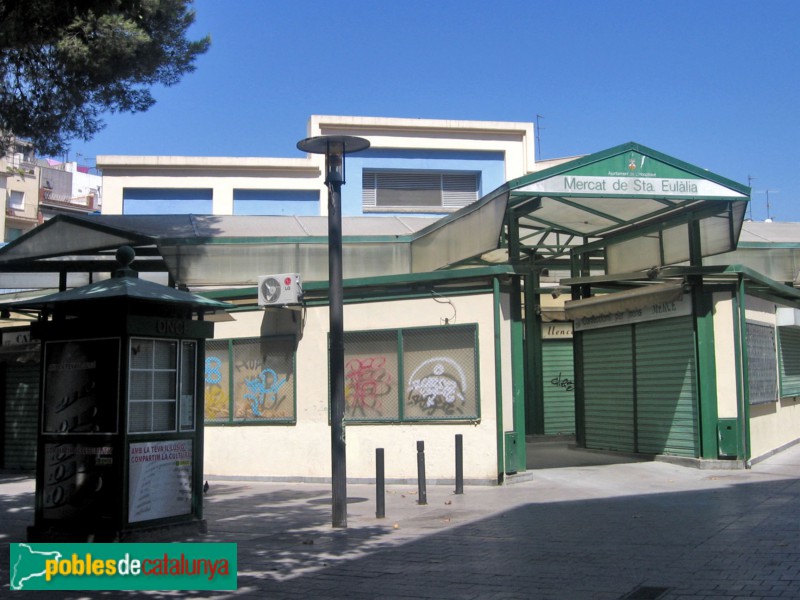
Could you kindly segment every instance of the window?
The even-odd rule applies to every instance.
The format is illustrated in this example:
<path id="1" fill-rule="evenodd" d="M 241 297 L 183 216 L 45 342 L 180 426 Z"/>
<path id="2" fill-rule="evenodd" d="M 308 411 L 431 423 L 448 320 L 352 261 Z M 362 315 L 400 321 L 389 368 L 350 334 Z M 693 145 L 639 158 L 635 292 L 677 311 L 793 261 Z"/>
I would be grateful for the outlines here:
<path id="1" fill-rule="evenodd" d="M 24 209 L 25 199 L 25 195 L 23 191 L 10 190 L 9 201 L 9 207 L 16 210 L 20 210 Z"/>
<path id="2" fill-rule="evenodd" d="M 271 337 L 225 340 L 210 340 L 206 342 L 205 377 L 205 424 L 250 424 L 295 423 L 295 383 L 294 370 L 295 342 L 293 337 L 280 338 Z"/>
<path id="3" fill-rule="evenodd" d="M 450 325 L 430 328 L 352 332 L 345 333 L 345 419 L 349 422 L 404 422 L 462 420 L 476 420 L 480 417 L 477 369 L 477 327 L 473 325 Z"/>
<path id="4" fill-rule="evenodd" d="M 213 191 L 209 189 L 125 188 L 123 192 L 123 214 L 130 215 L 173 214 L 213 214 Z"/>
<path id="5" fill-rule="evenodd" d="M 450 212 L 477 200 L 480 187 L 480 174 L 475 172 L 458 172 L 369 170 L 365 169 L 362 173 L 362 203 L 364 212 Z"/>
<path id="6" fill-rule="evenodd" d="M 319 197 L 319 191 L 293 190 L 269 190 L 247 189 L 235 189 L 233 193 L 233 215 L 280 215 L 303 216 L 316 216 L 320 214 Z"/>
<path id="7" fill-rule="evenodd" d="M 779 336 L 780 389 L 782 397 L 793 396 L 800 396 L 800 328 L 787 326 L 778 328 Z"/>
<path id="8" fill-rule="evenodd" d="M 194 430 L 194 390 L 196 343 L 192 341 L 163 340 L 140 338 L 130 338 L 130 361 L 128 395 L 128 432 L 134 433 L 175 432 L 178 421 L 178 413 L 180 407 L 180 430 Z"/>
<path id="9" fill-rule="evenodd" d="M 771 326 L 747 322 L 746 327 L 749 393 L 749 404 L 757 404 L 777 401 L 778 397 L 777 356 L 775 338 L 775 328 Z"/>

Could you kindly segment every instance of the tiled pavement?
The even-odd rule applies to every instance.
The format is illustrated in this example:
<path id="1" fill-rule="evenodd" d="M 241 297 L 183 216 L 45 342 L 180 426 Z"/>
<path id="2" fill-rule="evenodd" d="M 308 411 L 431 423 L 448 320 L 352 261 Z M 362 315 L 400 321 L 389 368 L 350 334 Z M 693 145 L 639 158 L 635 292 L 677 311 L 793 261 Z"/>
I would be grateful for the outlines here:
<path id="1" fill-rule="evenodd" d="M 213 481 L 204 502 L 209 533 L 198 540 L 238 543 L 239 587 L 236 592 L 27 592 L 44 598 L 162 598 L 191 597 L 284 599 L 329 598 L 376 599 L 380 598 L 535 599 L 721 600 L 733 598 L 800 598 L 800 445 L 742 471 L 695 469 L 662 462 L 635 462 L 530 471 L 528 481 L 502 487 L 466 486 L 464 495 L 454 495 L 451 486 L 427 486 L 427 505 L 418 505 L 415 485 L 387 486 L 385 519 L 375 519 L 375 488 L 361 484 L 348 486 L 348 529 L 331 528 L 330 485 Z M 8 542 L 24 541 L 24 527 L 32 521 L 33 485 L 30 479 L 0 476 L 1 597 L 19 597 L 8 589 Z"/>

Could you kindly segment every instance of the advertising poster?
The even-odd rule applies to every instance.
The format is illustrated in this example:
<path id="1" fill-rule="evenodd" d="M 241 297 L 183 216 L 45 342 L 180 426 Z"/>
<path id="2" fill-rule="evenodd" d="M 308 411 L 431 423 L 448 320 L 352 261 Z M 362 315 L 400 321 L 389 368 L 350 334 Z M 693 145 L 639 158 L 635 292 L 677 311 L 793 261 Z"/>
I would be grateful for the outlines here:
<path id="1" fill-rule="evenodd" d="M 44 390 L 42 417 L 42 429 L 44 434 L 94 434 L 117 433 L 120 342 L 117 338 L 101 339 L 47 342 L 45 347 Z"/>
<path id="2" fill-rule="evenodd" d="M 129 507 L 128 522 L 134 522 L 191 514 L 192 486 L 192 440 L 173 440 L 136 443 L 130 445 L 129 456 Z"/>
<path id="3" fill-rule="evenodd" d="M 44 449 L 45 454 L 43 474 L 43 493 L 42 516 L 46 519 L 58 519 L 91 520 L 95 523 L 104 518 L 113 517 L 112 507 L 116 506 L 114 495 L 116 487 L 116 471 L 114 467 L 114 452 L 112 446 L 104 445 L 70 444 L 45 444 Z"/>

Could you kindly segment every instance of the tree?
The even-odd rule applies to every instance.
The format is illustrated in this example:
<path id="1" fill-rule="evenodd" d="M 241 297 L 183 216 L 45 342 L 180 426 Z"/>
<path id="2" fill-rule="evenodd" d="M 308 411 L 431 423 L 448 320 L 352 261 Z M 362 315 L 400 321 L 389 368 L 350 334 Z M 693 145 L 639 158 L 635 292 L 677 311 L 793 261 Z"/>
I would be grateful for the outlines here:
<path id="1" fill-rule="evenodd" d="M 40 154 L 56 155 L 66 150 L 71 139 L 88 140 L 105 126 L 100 116 L 106 112 L 144 112 L 156 102 L 149 89 L 156 84 L 173 85 L 185 74 L 193 71 L 196 58 L 207 50 L 210 44 L 209 36 L 193 41 L 187 39 L 187 31 L 195 18 L 191 0 L 0 0 L 0 131 L 5 134 L 0 141 L 0 151 L 5 151 L 7 134 L 29 139 Z"/>

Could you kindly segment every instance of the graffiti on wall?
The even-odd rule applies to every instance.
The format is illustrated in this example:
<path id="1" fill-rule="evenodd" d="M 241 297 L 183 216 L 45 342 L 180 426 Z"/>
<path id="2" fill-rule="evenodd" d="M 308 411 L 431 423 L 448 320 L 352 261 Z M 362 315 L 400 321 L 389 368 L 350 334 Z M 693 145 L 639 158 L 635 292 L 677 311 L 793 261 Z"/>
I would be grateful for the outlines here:
<path id="1" fill-rule="evenodd" d="M 281 378 L 272 368 L 264 368 L 254 377 L 244 379 L 244 383 L 247 390 L 243 396 L 248 403 L 253 415 L 257 417 L 269 416 L 277 410 L 282 402 L 286 400 L 286 395 L 281 395 L 281 389 L 286 383 L 287 377 Z"/>
<path id="2" fill-rule="evenodd" d="M 463 414 L 466 402 L 467 382 L 463 368 L 454 360 L 443 355 L 426 360 L 415 369 L 409 378 L 407 399 L 409 407 L 414 407 L 429 416 L 440 414 L 448 415 Z"/>
<path id="3" fill-rule="evenodd" d="M 229 377 L 233 377 L 234 404 L 232 417 L 236 420 L 259 419 L 287 419 L 293 416 L 292 392 L 288 374 L 282 373 L 278 365 L 268 365 L 268 357 L 255 358 L 251 356 L 237 361 L 233 366 L 232 372 L 228 374 L 229 364 L 219 357 L 207 356 L 205 362 L 205 419 L 210 420 L 225 420 L 231 417 L 230 412 Z"/>
<path id="4" fill-rule="evenodd" d="M 223 387 L 224 383 L 222 368 L 222 360 L 214 356 L 207 356 L 205 359 L 204 384 L 205 382 L 205 419 L 210 420 L 215 420 L 227 418 L 229 411 L 229 396 L 226 387 Z"/>
<path id="5" fill-rule="evenodd" d="M 345 366 L 345 391 L 346 413 L 350 416 L 368 416 L 379 417 L 384 416 L 384 399 L 392 400 L 394 395 L 394 379 L 386 368 L 386 356 L 374 356 L 350 359 Z"/>

